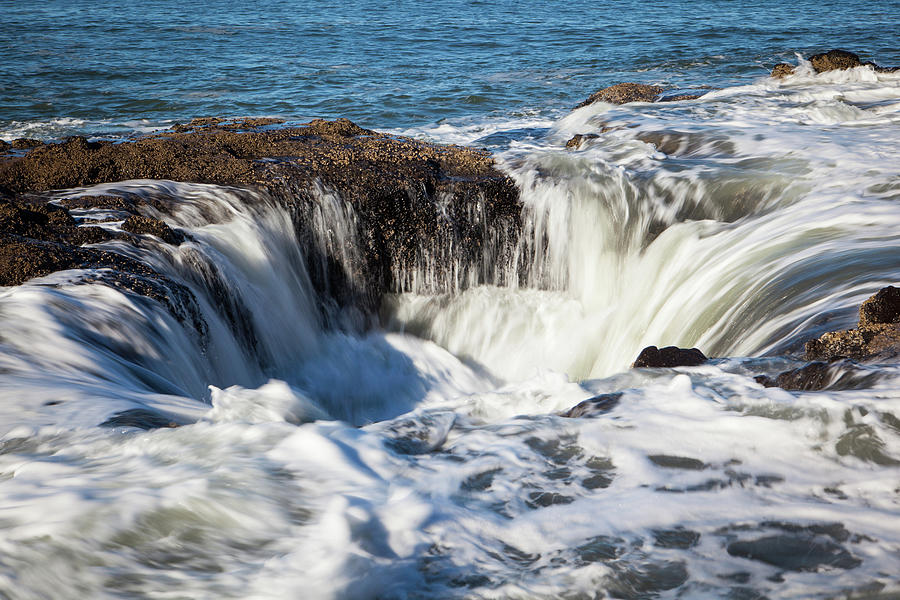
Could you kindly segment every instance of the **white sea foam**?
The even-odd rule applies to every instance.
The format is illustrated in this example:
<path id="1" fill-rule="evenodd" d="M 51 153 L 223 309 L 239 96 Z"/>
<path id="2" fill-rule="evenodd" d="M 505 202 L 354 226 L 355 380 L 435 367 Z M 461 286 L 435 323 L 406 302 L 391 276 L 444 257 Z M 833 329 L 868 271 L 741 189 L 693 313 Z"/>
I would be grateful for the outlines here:
<path id="1" fill-rule="evenodd" d="M 387 330 L 326 329 L 288 214 L 263 196 L 212 186 L 135 180 L 67 193 L 148 193 L 179 208 L 154 215 L 191 237 L 177 248 L 147 239 L 151 252 L 115 242 L 104 247 L 139 258 L 192 291 L 204 330 L 160 303 L 102 283 L 102 272 L 71 270 L 0 291 L 0 395 L 0 595 L 12 598 L 58 597 L 60 589 L 96 598 L 178 595 L 188 597 L 461 598 L 826 596 L 900 591 L 894 573 L 900 553 L 897 486 L 900 476 L 900 373 L 896 366 L 856 366 L 869 378 L 856 389 L 797 392 L 762 387 L 752 376 L 777 373 L 802 363 L 784 355 L 818 332 L 852 324 L 859 301 L 900 277 L 896 174 L 898 78 L 867 73 L 815 75 L 802 71 L 792 77 L 718 91 L 690 103 L 585 107 L 547 128 L 508 136 L 501 164 L 520 184 L 525 208 L 518 261 L 531 266 L 529 286 L 480 286 L 441 296 L 410 292 L 390 298 L 384 308 Z M 719 358 L 703 366 L 665 370 L 626 368 L 646 344 L 694 345 Z M 321 218 L 337 233 L 334 248 L 353 243 L 351 213 L 321 189 Z M 433 134 L 465 142 L 504 129 L 490 124 Z M 556 414 L 599 394 L 594 416 L 571 419 Z M 574 133 L 597 133 L 575 150 L 563 146 Z"/>

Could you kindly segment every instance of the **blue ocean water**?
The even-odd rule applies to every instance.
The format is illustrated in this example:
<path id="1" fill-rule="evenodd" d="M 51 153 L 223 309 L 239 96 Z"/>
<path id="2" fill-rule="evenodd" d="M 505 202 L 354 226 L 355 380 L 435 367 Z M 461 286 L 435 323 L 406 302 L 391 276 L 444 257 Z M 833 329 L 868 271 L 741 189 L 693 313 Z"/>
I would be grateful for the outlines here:
<path id="1" fill-rule="evenodd" d="M 410 128 L 447 120 L 517 115 L 559 115 L 597 89 L 624 80 L 674 86 L 727 86 L 764 76 L 776 62 L 833 48 L 847 48 L 883 64 L 900 63 L 895 33 L 900 7 L 894 0 L 866 3 L 802 0 L 796 2 L 708 0 L 589 2 L 538 2 L 455 0 L 426 4 L 404 0 L 388 4 L 362 0 L 345 2 L 216 0 L 198 5 L 170 0 L 119 2 L 77 0 L 15 1 L 0 1 L 0 134 L 45 137 L 82 132 L 106 134 L 200 116 L 277 115 L 295 119 L 347 117 L 371 128 Z M 53 127 L 30 129 L 23 123 L 54 123 Z"/>

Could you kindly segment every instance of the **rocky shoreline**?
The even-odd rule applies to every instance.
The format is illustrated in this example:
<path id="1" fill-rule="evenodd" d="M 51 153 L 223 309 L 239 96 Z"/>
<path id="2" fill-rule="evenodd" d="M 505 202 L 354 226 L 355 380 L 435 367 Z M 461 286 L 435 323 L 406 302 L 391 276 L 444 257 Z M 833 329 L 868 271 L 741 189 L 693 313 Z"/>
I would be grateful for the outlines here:
<path id="1" fill-rule="evenodd" d="M 120 143 L 73 137 L 58 143 L 32 143 L 22 140 L 0 149 L 0 285 L 18 285 L 25 280 L 72 268 L 102 269 L 126 290 L 162 301 L 190 293 L 144 264 L 90 245 L 114 239 L 138 245 L 147 234 L 177 246 L 184 237 L 151 215 L 168 210 L 165 202 L 143 197 L 101 196 L 66 197 L 53 191 L 140 178 L 214 184 L 249 190 L 281 205 L 290 212 L 307 261 L 307 269 L 323 305 L 352 306 L 369 315 L 376 315 L 383 293 L 405 290 L 397 275 L 422 267 L 424 248 L 453 247 L 464 273 L 449 274 L 450 264 L 427 265 L 437 271 L 432 292 L 451 291 L 455 277 L 478 283 L 503 283 L 506 270 L 497 266 L 511 260 L 520 226 L 521 214 L 517 188 L 510 178 L 496 170 L 490 153 L 467 147 L 437 145 L 366 130 L 345 119 L 294 125 L 271 119 L 228 120 L 207 118 Z M 362 248 L 351 264 L 340 264 L 310 224 L 318 201 L 315 189 L 335 192 L 356 216 Z M 84 225 L 69 210 L 88 208 L 114 209 L 125 219 L 121 233 Z M 499 254 L 494 265 L 483 260 L 482 251 L 489 246 Z"/>
<path id="2" fill-rule="evenodd" d="M 69 269 L 91 269 L 86 281 L 99 282 L 161 302 L 181 320 L 202 331 L 204 326 L 190 290 L 139 261 L 96 244 L 115 240 L 141 247 L 147 240 L 177 246 L 189 239 L 154 216 L 170 209 L 165 201 L 138 196 L 62 194 L 58 191 L 137 178 L 215 184 L 250 191 L 289 210 L 307 262 L 307 269 L 327 319 L 328 307 L 352 307 L 375 323 L 384 294 L 410 290 L 403 274 L 424 268 L 432 269 L 431 287 L 417 290 L 434 293 L 458 291 L 466 285 L 511 283 L 507 278 L 527 279 L 527 265 L 517 265 L 515 254 L 522 226 L 522 207 L 515 183 L 497 169 L 489 152 L 468 147 L 443 146 L 367 130 L 345 119 L 292 124 L 273 119 L 236 119 L 205 118 L 123 142 L 93 141 L 75 136 L 54 144 L 23 140 L 0 144 L 0 286 L 15 286 L 34 278 Z M 887 287 L 862 304 L 857 328 L 828 334 L 805 344 L 805 366 L 772 377 L 758 376 L 762 385 L 802 390 L 854 384 L 867 378 L 856 373 L 855 363 L 895 361 L 900 354 L 900 289 Z M 313 226 L 311 216 L 317 205 L 316 189 L 334 192 L 356 216 L 360 252 L 342 262 Z M 671 93 L 658 86 L 624 83 L 599 90 L 578 107 L 601 101 L 617 104 L 691 99 L 700 95 Z M 647 348 L 635 362 L 635 368 L 667 368 L 702 364 L 707 359 L 698 349 Z M 856 54 L 834 50 L 809 59 L 817 72 L 868 65 L 880 71 L 897 70 L 861 62 Z M 89 225 L 71 211 L 100 208 L 114 211 L 124 219 L 117 231 Z M 576 147 L 587 137 L 578 135 L 567 146 Z M 772 77 L 790 74 L 779 64 Z M 239 322 L 240 310 L 229 316 Z"/>

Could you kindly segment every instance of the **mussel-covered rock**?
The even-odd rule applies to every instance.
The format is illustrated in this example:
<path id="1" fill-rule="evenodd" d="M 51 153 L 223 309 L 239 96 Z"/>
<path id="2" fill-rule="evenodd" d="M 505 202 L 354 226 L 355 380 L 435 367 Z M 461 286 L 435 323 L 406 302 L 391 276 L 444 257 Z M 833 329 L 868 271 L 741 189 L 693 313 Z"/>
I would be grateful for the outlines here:
<path id="1" fill-rule="evenodd" d="M 859 320 L 857 328 L 826 333 L 819 338 L 807 342 L 805 346 L 807 360 L 821 360 L 830 361 L 843 358 L 865 361 L 896 359 L 900 354 L 900 289 L 893 286 L 887 286 L 864 302 L 859 309 Z"/>
<path id="2" fill-rule="evenodd" d="M 604 102 L 618 105 L 633 102 L 653 102 L 663 92 L 663 88 L 659 86 L 628 82 L 630 83 L 621 83 L 598 90 L 575 108 L 580 108 L 598 102 Z"/>

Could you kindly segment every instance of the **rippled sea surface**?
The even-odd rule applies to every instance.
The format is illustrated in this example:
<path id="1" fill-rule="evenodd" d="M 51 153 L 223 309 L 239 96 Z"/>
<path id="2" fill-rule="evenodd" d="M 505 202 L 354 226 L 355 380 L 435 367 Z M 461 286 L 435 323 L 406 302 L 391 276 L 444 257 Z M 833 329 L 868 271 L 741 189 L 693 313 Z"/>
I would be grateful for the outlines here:
<path id="1" fill-rule="evenodd" d="M 558 115 L 600 87 L 627 80 L 670 85 L 729 85 L 764 75 L 778 61 L 835 47 L 852 49 L 888 64 L 900 62 L 895 32 L 900 7 L 891 0 L 860 5 L 841 1 L 756 2 L 706 1 L 539 2 L 457 0 L 428 4 L 403 0 L 395 3 L 267 0 L 256 2 L 217 0 L 198 5 L 171 1 L 119 2 L 74 0 L 2 1 L 0 5 L 0 134 L 50 136 L 85 131 L 113 133 L 201 116 L 279 115 L 291 118 L 346 117 L 372 128 L 414 127 L 440 121 L 530 114 Z"/>

